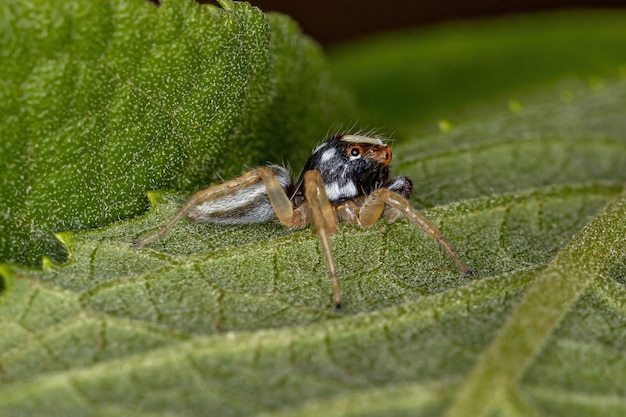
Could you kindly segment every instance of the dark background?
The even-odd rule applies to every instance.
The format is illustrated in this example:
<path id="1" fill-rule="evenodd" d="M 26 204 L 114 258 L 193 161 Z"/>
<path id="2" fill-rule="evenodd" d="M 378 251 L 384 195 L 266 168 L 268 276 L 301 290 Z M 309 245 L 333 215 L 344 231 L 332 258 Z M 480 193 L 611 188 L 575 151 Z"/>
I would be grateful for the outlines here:
<path id="1" fill-rule="evenodd" d="M 250 3 L 265 11 L 278 11 L 290 16 L 300 24 L 304 32 L 310 35 L 325 46 L 331 45 L 385 31 L 429 25 L 445 21 L 475 19 L 514 13 L 528 13 L 560 9 L 589 7 L 598 8 L 626 8 L 626 0 L 514 0 L 510 1 L 494 0 L 479 0 L 475 1 L 451 0 L 414 1 L 406 0 L 381 0 L 377 1 L 357 0 L 249 0 Z M 217 4 L 216 1 L 203 0 L 199 2 Z"/>

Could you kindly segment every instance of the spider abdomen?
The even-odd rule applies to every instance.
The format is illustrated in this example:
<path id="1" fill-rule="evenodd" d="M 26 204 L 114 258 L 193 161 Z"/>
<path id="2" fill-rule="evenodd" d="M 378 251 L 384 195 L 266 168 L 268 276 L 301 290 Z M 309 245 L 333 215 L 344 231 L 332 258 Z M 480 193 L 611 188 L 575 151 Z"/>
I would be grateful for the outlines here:
<path id="1" fill-rule="evenodd" d="M 211 201 L 201 203 L 195 206 L 193 210 L 189 212 L 187 216 L 194 221 L 228 224 L 243 224 L 265 222 L 275 217 L 275 213 L 266 191 L 266 186 L 262 180 L 246 187 L 239 189 L 232 193 Z M 287 168 L 277 165 L 271 165 L 267 167 L 273 172 L 285 193 L 290 194 L 294 187 L 291 175 Z"/>

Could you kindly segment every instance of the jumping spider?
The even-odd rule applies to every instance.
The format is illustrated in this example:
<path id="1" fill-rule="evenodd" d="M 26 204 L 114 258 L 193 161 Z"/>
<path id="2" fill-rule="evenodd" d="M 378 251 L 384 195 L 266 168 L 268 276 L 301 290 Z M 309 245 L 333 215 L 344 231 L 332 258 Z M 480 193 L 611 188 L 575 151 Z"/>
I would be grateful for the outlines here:
<path id="1" fill-rule="evenodd" d="M 256 168 L 237 178 L 195 193 L 159 231 L 136 242 L 135 247 L 141 247 L 164 235 L 177 221 L 186 216 L 194 220 L 228 224 L 240 224 L 262 222 L 269 220 L 276 216 L 284 226 L 291 228 L 313 223 L 327 264 L 333 291 L 333 301 L 335 309 L 341 309 L 341 296 L 329 237 L 336 233 L 337 214 L 341 220 L 368 227 L 376 222 L 384 212 L 385 219 L 392 221 L 400 216 L 404 216 L 437 242 L 452 260 L 463 275 L 472 275 L 472 271 L 463 261 L 435 226 L 409 203 L 413 185 L 408 177 L 389 177 L 389 167 L 392 157 L 391 149 L 379 138 L 360 135 L 337 134 L 318 145 L 307 161 L 295 184 L 287 168 L 277 165 Z"/>

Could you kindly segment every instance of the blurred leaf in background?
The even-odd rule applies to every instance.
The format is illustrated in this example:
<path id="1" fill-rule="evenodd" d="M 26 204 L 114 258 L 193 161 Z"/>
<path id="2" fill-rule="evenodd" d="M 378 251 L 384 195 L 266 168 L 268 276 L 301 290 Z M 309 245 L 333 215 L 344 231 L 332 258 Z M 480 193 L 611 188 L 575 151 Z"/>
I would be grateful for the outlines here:
<path id="1" fill-rule="evenodd" d="M 131 250 L 132 241 L 158 228 L 175 211 L 188 192 L 150 192 L 151 210 L 146 215 L 90 231 L 58 234 L 73 259 L 63 266 L 46 260 L 42 270 L 12 265 L 0 266 L 7 287 L 0 305 L 0 415 L 137 415 L 292 415 L 619 416 L 626 414 L 626 291 L 626 140 L 624 54 L 613 48 L 601 55 L 590 42 L 571 49 L 569 37 L 547 37 L 544 44 L 522 41 L 551 27 L 577 25 L 584 12 L 454 26 L 394 36 L 385 49 L 389 55 L 416 56 L 427 74 L 460 57 L 445 45 L 461 32 L 466 43 L 481 42 L 493 29 L 493 43 L 513 57 L 536 48 L 561 50 L 571 65 L 561 71 L 546 63 L 545 75 L 525 77 L 525 66 L 510 65 L 511 84 L 499 90 L 474 88 L 461 100 L 441 101 L 430 116 L 409 112 L 398 122 L 405 130 L 426 132 L 441 116 L 451 121 L 443 131 L 399 138 L 394 147 L 395 170 L 416 180 L 415 201 L 440 228 L 476 272 L 475 278 L 462 277 L 433 243 L 405 221 L 379 222 L 369 229 L 343 223 L 333 241 L 346 306 L 342 315 L 331 312 L 331 289 L 315 233 L 309 228 L 289 231 L 276 222 L 234 227 L 181 222 L 170 234 L 141 251 Z M 345 81 L 371 78 L 354 89 L 359 97 L 374 85 L 382 66 L 404 67 L 402 60 L 376 60 L 382 53 L 376 40 L 363 43 L 349 60 L 352 70 L 338 73 Z M 618 15 L 589 14 L 585 30 L 612 31 L 616 39 L 626 40 Z M 395 116 L 382 100 L 363 101 L 364 113 L 388 127 Z M 486 48 L 461 61 L 463 68 L 480 67 L 495 50 Z M 452 77 L 433 95 L 451 98 L 463 87 Z M 425 41 L 442 46 L 440 60 L 420 51 Z M 604 71 L 584 62 L 585 55 L 608 63 Z M 347 68 L 341 52 L 333 52 L 333 66 Z M 396 92 L 409 80 L 394 76 Z M 476 77 L 476 83 L 489 84 L 489 77 Z"/>
<path id="2" fill-rule="evenodd" d="M 604 77 L 623 77 L 626 72 L 623 48 L 625 36 L 623 11 L 610 11 L 587 10 L 514 17 L 492 21 L 445 24 L 431 29 L 394 33 L 378 37 L 366 42 L 349 43 L 331 50 L 332 66 L 335 73 L 356 95 L 365 121 L 376 126 L 385 126 L 406 135 L 432 130 L 440 119 L 479 117 L 494 111 L 493 104 L 500 101 L 504 107 L 512 99 L 524 99 L 532 96 L 533 91 L 544 86 L 554 86 L 564 80 L 575 77 L 595 84 L 600 83 Z M 567 95 L 567 86 L 563 86 L 563 93 Z"/>

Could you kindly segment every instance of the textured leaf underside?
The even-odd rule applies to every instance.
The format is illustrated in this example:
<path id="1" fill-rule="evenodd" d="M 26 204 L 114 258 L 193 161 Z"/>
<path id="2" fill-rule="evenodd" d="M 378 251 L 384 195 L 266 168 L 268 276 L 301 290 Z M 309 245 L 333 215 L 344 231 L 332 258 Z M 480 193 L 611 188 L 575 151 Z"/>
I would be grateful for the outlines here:
<path id="1" fill-rule="evenodd" d="M 623 336 L 625 296 L 626 202 L 624 186 L 622 120 L 610 109 L 626 97 L 625 82 L 614 82 L 604 90 L 580 92 L 580 101 L 565 104 L 558 100 L 536 106 L 559 125 L 567 119 L 589 120 L 590 111 L 601 114 L 603 134 L 576 128 L 576 134 L 530 123 L 536 116 L 531 105 L 526 113 L 502 116 L 426 140 L 445 144 L 450 134 L 466 137 L 467 148 L 445 150 L 423 158 L 412 144 L 398 146 L 402 169 L 440 177 L 443 185 L 454 178 L 451 172 L 442 179 L 437 167 L 454 165 L 456 159 L 501 163 L 502 155 L 521 160 L 544 149 L 539 137 L 550 137 L 552 152 L 570 152 L 570 164 L 560 165 L 575 181 L 556 176 L 549 161 L 534 167 L 533 184 L 520 182 L 520 190 L 478 170 L 462 172 L 464 180 L 480 189 L 504 190 L 496 195 L 441 205 L 427 211 L 476 271 L 476 278 L 461 278 L 433 244 L 405 222 L 379 223 L 368 229 L 343 224 L 333 241 L 347 310 L 339 316 L 330 310 L 330 290 L 315 234 L 309 229 L 290 231 L 275 223 L 229 228 L 184 222 L 152 247 L 134 251 L 130 243 L 165 221 L 177 208 L 182 195 L 152 193 L 154 208 L 147 216 L 90 233 L 60 235 L 74 259 L 67 267 L 47 263 L 42 272 L 15 267 L 2 267 L 11 284 L 0 310 L 2 337 L 0 407 L 8 416 L 17 411 L 55 410 L 61 415 L 85 415 L 95 408 L 105 412 L 144 415 L 166 412 L 176 415 L 238 415 L 284 409 L 301 414 L 382 411 L 440 413 L 452 404 L 449 415 L 462 415 L 469 402 L 478 412 L 492 409 L 537 410 L 623 410 L 626 406 L 615 390 L 624 379 Z M 530 139 L 519 138 L 515 147 L 512 133 L 525 126 Z M 489 132 L 490 141 L 472 139 L 476 129 Z M 575 158 L 578 146 L 585 148 L 586 160 Z M 575 180 L 581 169 L 586 169 L 585 182 Z M 457 192 L 472 193 L 462 184 L 456 184 Z M 544 185 L 551 178 L 561 178 L 555 185 Z"/>

